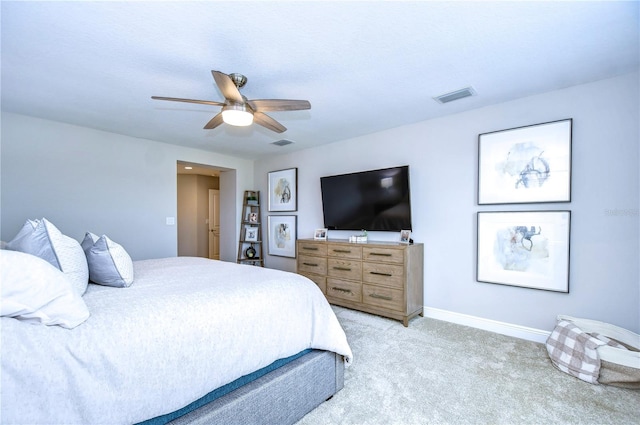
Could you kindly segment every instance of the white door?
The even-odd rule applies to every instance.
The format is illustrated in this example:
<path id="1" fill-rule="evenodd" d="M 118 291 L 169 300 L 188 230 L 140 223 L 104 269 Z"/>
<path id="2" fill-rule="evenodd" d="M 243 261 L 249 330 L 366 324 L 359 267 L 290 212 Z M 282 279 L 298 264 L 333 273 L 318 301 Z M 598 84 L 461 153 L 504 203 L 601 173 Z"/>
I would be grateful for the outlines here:
<path id="1" fill-rule="evenodd" d="M 209 258 L 219 260 L 220 258 L 220 194 L 219 190 L 209 189 L 209 216 L 208 221 L 209 239 Z"/>

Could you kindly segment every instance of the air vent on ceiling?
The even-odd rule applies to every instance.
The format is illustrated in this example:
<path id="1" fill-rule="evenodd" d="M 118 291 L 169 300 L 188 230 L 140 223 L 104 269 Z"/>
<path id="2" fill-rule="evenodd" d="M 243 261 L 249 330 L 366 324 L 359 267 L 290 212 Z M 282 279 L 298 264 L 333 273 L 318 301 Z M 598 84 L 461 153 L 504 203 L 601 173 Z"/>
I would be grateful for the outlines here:
<path id="1" fill-rule="evenodd" d="M 284 139 L 280 139 L 282 140 L 279 140 L 271 143 L 278 146 L 285 146 L 291 144 L 295 143 L 294 142 Z"/>
<path id="2" fill-rule="evenodd" d="M 476 95 L 475 90 L 471 87 L 467 87 L 462 89 L 435 97 L 433 99 L 442 104 L 450 102 L 467 97 Z"/>

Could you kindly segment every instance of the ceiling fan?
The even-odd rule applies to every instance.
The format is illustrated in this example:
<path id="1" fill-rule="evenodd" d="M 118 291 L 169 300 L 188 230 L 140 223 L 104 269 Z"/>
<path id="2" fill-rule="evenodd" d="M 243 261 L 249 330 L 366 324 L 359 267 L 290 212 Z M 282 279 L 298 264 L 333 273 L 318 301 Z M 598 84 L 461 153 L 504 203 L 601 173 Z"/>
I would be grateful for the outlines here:
<path id="1" fill-rule="evenodd" d="M 284 111 L 303 110 L 311 108 L 310 102 L 306 100 L 274 99 L 259 99 L 249 100 L 238 91 L 246 84 L 247 79 L 243 74 L 233 73 L 228 75 L 218 71 L 212 70 L 212 74 L 216 84 L 225 98 L 224 102 L 155 96 L 151 99 L 211 105 L 222 107 L 222 111 L 216 115 L 205 125 L 203 129 L 213 129 L 224 123 L 236 126 L 248 126 L 254 122 L 270 130 L 280 133 L 286 131 L 286 127 L 263 112 L 272 111 Z"/>

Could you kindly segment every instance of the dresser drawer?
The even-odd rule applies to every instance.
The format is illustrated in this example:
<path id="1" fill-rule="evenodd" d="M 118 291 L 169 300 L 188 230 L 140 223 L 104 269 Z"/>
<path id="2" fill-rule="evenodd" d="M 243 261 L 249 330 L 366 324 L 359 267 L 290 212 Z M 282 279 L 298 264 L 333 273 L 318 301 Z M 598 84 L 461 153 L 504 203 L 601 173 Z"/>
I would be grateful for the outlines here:
<path id="1" fill-rule="evenodd" d="M 362 286 L 360 282 L 345 281 L 343 280 L 332 278 L 327 278 L 326 292 L 326 296 L 329 297 L 354 302 L 362 302 Z"/>
<path id="2" fill-rule="evenodd" d="M 311 280 L 319 287 L 323 294 L 326 294 L 326 278 L 325 276 L 321 276 L 308 273 L 298 273 L 310 279 Z"/>
<path id="3" fill-rule="evenodd" d="M 314 255 L 321 256 L 327 256 L 327 244 L 323 242 L 298 241 L 298 254 Z"/>
<path id="4" fill-rule="evenodd" d="M 363 284 L 362 295 L 363 303 L 376 307 L 400 311 L 405 311 L 404 300 L 404 291 L 396 289 L 386 288 L 378 286 Z"/>
<path id="5" fill-rule="evenodd" d="M 358 259 L 358 260 L 362 258 L 362 247 L 360 246 L 345 244 L 333 244 L 329 243 L 327 246 L 327 255 L 331 257 L 343 258 L 348 259 Z"/>
<path id="6" fill-rule="evenodd" d="M 404 267 L 400 265 L 380 263 L 375 263 L 365 262 L 363 265 L 363 281 L 366 283 L 370 283 L 379 284 L 400 289 L 404 288 Z"/>
<path id="7" fill-rule="evenodd" d="M 337 259 L 329 257 L 327 261 L 327 269 L 328 267 L 327 275 L 333 277 L 356 280 L 360 281 L 362 278 L 362 262 L 358 260 Z"/>
<path id="8" fill-rule="evenodd" d="M 363 260 L 367 261 L 386 262 L 393 263 L 404 264 L 404 249 L 399 249 L 376 247 L 363 247 Z"/>
<path id="9" fill-rule="evenodd" d="M 323 276 L 327 274 L 327 259 L 323 257 L 317 257 L 306 255 L 299 254 L 297 262 L 297 271 L 298 273 L 302 272 L 318 274 Z"/>

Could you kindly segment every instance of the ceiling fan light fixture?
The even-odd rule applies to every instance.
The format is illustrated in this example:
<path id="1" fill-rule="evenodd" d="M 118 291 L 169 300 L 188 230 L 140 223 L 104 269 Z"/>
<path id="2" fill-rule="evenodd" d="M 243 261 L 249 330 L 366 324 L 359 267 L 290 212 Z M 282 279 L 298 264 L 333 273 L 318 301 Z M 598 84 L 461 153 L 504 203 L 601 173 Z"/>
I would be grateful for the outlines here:
<path id="1" fill-rule="evenodd" d="M 225 123 L 230 125 L 237 126 L 250 126 L 253 122 L 253 114 L 247 110 L 246 105 L 234 104 L 225 105 L 222 110 L 222 118 Z"/>

